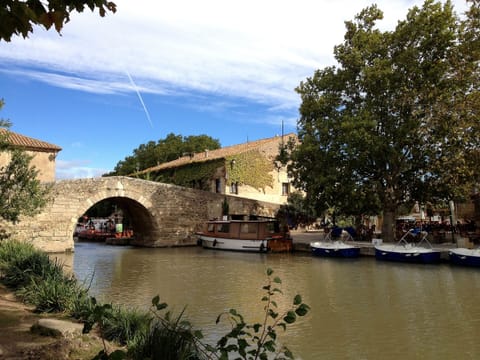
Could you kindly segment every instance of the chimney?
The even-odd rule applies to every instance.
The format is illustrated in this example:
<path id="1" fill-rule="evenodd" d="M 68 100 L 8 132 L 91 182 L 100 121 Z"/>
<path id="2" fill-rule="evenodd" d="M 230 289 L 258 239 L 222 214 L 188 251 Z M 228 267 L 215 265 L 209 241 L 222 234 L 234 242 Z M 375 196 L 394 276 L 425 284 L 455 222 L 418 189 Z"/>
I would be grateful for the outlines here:
<path id="1" fill-rule="evenodd" d="M 207 149 L 205 149 L 205 158 L 208 158 L 209 152 L 209 150 Z"/>

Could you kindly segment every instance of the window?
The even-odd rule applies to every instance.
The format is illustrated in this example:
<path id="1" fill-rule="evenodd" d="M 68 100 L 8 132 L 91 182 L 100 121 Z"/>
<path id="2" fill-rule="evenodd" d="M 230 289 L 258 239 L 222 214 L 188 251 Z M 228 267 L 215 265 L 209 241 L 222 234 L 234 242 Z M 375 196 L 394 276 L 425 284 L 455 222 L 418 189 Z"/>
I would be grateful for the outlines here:
<path id="1" fill-rule="evenodd" d="M 225 224 L 217 224 L 217 232 L 222 233 L 229 233 L 229 224 L 227 223 L 223 223 Z"/>
<path id="2" fill-rule="evenodd" d="M 290 185 L 287 181 L 286 183 L 282 183 L 282 195 L 287 196 L 289 195 L 290 191 Z"/>
<path id="3" fill-rule="evenodd" d="M 221 188 L 221 180 L 219 179 L 215 179 L 215 192 L 218 193 L 222 193 Z"/>
<path id="4" fill-rule="evenodd" d="M 257 233 L 258 229 L 258 224 L 256 223 L 245 223 L 241 224 L 240 232 L 242 233 L 253 233 L 253 234 Z"/>
<path id="5" fill-rule="evenodd" d="M 230 193 L 233 194 L 238 194 L 238 182 L 232 182 L 230 186 Z"/>

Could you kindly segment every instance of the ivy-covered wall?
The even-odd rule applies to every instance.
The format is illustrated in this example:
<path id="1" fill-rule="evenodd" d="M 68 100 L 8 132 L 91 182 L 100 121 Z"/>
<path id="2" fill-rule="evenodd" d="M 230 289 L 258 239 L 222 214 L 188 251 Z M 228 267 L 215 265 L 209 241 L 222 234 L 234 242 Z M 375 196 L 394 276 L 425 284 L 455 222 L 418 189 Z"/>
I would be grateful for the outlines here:
<path id="1" fill-rule="evenodd" d="M 262 153 L 257 150 L 252 150 L 247 152 L 238 154 L 221 159 L 202 162 L 191 163 L 174 169 L 168 169 L 145 174 L 144 179 L 168 183 L 182 186 L 210 191 L 212 182 L 216 178 L 226 178 L 226 184 L 237 183 L 239 186 L 246 185 L 250 186 L 260 191 L 265 189 L 268 186 L 273 188 L 273 181 L 271 173 L 274 169 L 273 162 L 266 158 Z"/>
<path id="2" fill-rule="evenodd" d="M 210 161 L 193 163 L 176 168 L 153 172 L 148 174 L 149 179 L 155 181 L 167 183 L 171 183 L 176 185 L 198 189 L 205 190 L 210 190 L 211 181 L 215 178 L 215 174 L 217 174 L 218 169 L 224 166 L 224 159 L 219 159 Z"/>
<path id="3" fill-rule="evenodd" d="M 273 180 L 270 173 L 274 170 L 273 162 L 269 160 L 257 150 L 252 150 L 247 152 L 227 157 L 226 160 L 227 172 L 228 176 L 227 183 L 238 183 L 238 185 L 248 185 L 258 190 L 263 190 L 268 186 L 273 188 Z"/>

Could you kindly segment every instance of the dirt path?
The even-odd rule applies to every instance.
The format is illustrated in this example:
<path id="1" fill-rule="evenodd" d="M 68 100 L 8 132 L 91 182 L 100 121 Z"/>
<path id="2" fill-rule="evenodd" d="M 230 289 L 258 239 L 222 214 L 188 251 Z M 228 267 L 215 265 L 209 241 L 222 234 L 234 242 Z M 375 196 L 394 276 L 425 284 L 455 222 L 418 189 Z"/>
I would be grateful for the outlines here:
<path id="1" fill-rule="evenodd" d="M 49 337 L 35 334 L 30 331 L 31 326 L 42 316 L 32 312 L 33 308 L 18 301 L 13 294 L 0 284 L 0 360 L 6 359 L 11 360 L 23 359 L 34 360 L 40 359 L 51 360 L 76 359 L 80 360 L 91 359 L 101 350 L 102 346 L 100 339 L 94 335 L 82 335 L 70 339 Z"/>

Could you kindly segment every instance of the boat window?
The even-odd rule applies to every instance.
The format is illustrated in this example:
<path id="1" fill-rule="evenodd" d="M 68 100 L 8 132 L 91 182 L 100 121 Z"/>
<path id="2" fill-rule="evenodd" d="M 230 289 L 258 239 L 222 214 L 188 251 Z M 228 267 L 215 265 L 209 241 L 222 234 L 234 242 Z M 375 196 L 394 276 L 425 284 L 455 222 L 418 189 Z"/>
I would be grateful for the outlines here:
<path id="1" fill-rule="evenodd" d="M 280 227 L 278 222 L 268 222 L 266 226 L 267 232 L 270 233 L 276 233 L 280 232 Z"/>
<path id="2" fill-rule="evenodd" d="M 258 224 L 256 223 L 242 223 L 240 229 L 241 233 L 255 233 L 257 232 Z"/>
<path id="3" fill-rule="evenodd" d="M 207 231 L 210 232 L 214 232 L 214 224 L 208 224 L 208 226 Z"/>
<path id="4" fill-rule="evenodd" d="M 229 224 L 227 223 L 223 223 L 225 224 L 217 224 L 217 232 L 225 233 L 229 233 Z"/>

